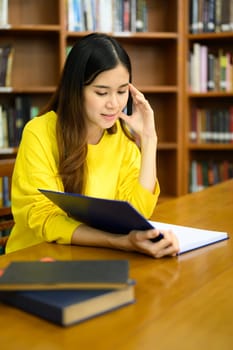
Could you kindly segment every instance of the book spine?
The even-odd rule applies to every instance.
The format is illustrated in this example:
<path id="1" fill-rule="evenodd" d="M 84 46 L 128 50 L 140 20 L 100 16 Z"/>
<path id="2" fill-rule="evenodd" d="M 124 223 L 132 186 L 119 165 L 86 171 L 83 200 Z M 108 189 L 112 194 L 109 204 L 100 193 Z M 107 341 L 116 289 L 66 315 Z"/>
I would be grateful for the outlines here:
<path id="1" fill-rule="evenodd" d="M 146 24 L 147 18 L 147 13 L 146 2 L 143 0 L 137 0 L 136 13 L 136 31 L 139 32 L 145 32 L 147 27 L 147 22 Z"/>
<path id="2" fill-rule="evenodd" d="M 221 12 L 222 4 L 221 6 L 222 0 L 215 0 L 215 30 L 216 32 L 220 32 L 221 30 Z"/>
<path id="3" fill-rule="evenodd" d="M 193 63 L 191 68 L 194 73 L 192 79 L 192 91 L 195 92 L 200 92 L 200 53 L 201 47 L 199 43 L 194 43 L 193 46 L 193 59 L 192 63 Z"/>
<path id="4" fill-rule="evenodd" d="M 130 1 L 128 0 L 124 0 L 123 5 L 123 31 L 125 32 L 129 32 L 131 27 L 130 18 Z"/>
<path id="5" fill-rule="evenodd" d="M 207 28 L 207 32 L 214 32 L 215 30 L 215 0 L 209 0 L 208 3 L 208 13 Z"/>
<path id="6" fill-rule="evenodd" d="M 0 48 L 0 86 L 6 86 L 7 69 L 9 56 L 11 52 L 11 46 L 9 45 L 5 45 L 1 47 Z"/>
<path id="7" fill-rule="evenodd" d="M 136 32 L 136 4 L 137 0 L 131 0 L 131 16 L 130 14 L 131 18 L 131 32 L 134 32 L 132 33 Z"/>
<path id="8" fill-rule="evenodd" d="M 226 75 L 227 69 L 227 58 L 225 54 L 221 52 L 220 55 L 219 59 L 220 69 L 220 90 L 222 91 L 226 91 L 227 89 L 227 73 Z"/>
<path id="9" fill-rule="evenodd" d="M 3 206 L 6 207 L 10 207 L 11 203 L 10 202 L 10 193 L 9 178 L 6 176 L 5 175 L 2 179 L 2 192 L 3 200 L 2 198 L 3 204 Z"/>
<path id="10" fill-rule="evenodd" d="M 189 137 L 190 141 L 196 143 L 197 141 L 197 109 L 196 107 L 192 107 L 190 117 L 191 121 L 190 119 L 190 130 Z"/>
<path id="11" fill-rule="evenodd" d="M 202 45 L 200 49 L 200 60 L 201 58 L 200 67 L 200 91 L 203 92 L 207 92 L 207 63 L 208 51 L 207 46 L 203 45 Z"/>
<path id="12" fill-rule="evenodd" d="M 191 19 L 190 24 L 191 22 L 190 30 L 192 34 L 198 33 L 198 29 L 199 24 L 198 23 L 198 0 L 193 0 L 189 2 L 191 3 L 190 7 L 190 17 Z"/>
<path id="13" fill-rule="evenodd" d="M 8 21 L 8 0 L 0 0 L 0 27 L 3 28 L 7 27 L 9 26 Z"/>
<path id="14" fill-rule="evenodd" d="M 208 91 L 214 91 L 215 89 L 215 81 L 214 77 L 215 65 L 215 58 L 213 54 L 209 52 L 207 60 L 208 61 L 207 66 L 207 87 Z"/>
<path id="15" fill-rule="evenodd" d="M 230 30 L 233 31 L 233 1 L 231 0 L 230 3 Z"/>
<path id="16" fill-rule="evenodd" d="M 221 15 L 221 31 L 224 32 L 230 31 L 230 1 L 228 0 L 222 0 Z"/>
<path id="17" fill-rule="evenodd" d="M 229 132 L 230 136 L 229 138 L 231 143 L 233 143 L 233 107 L 232 105 L 229 109 Z"/>
<path id="18" fill-rule="evenodd" d="M 204 3 L 205 0 L 199 0 L 198 3 L 198 30 L 197 28 L 198 33 L 200 33 L 204 31 Z"/>

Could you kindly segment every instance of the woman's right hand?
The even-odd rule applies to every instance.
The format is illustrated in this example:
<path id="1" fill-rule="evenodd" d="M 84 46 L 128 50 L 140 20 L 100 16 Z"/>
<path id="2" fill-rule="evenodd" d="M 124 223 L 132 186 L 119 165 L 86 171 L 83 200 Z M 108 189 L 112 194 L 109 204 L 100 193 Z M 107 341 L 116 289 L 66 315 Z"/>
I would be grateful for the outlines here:
<path id="1" fill-rule="evenodd" d="M 170 230 L 164 230 L 152 229 L 145 231 L 135 231 L 137 230 L 131 231 L 128 235 L 128 239 L 129 249 L 135 251 L 151 256 L 155 258 L 160 258 L 166 256 L 176 256 L 179 251 L 179 244 L 177 238 L 174 233 Z M 152 239 L 158 237 L 161 232 L 163 234 L 163 238 L 157 242 L 153 242 Z"/>

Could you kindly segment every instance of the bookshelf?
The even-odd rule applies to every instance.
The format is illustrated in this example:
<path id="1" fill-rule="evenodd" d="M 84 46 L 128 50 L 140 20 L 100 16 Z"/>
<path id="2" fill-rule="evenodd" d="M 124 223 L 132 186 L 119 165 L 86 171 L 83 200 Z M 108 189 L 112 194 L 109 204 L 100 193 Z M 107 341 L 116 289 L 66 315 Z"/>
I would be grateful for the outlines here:
<path id="1" fill-rule="evenodd" d="M 201 91 L 190 89 L 189 73 L 190 55 L 196 43 L 207 48 L 209 52 L 217 57 L 220 51 L 230 53 L 232 59 L 233 28 L 209 32 L 202 28 L 191 32 L 190 13 L 190 5 L 194 1 L 199 4 L 199 0 L 155 0 L 147 0 L 148 19 L 146 31 L 138 32 L 111 31 L 112 35 L 117 38 L 126 49 L 131 57 L 133 69 L 133 82 L 146 96 L 154 109 L 159 140 L 158 149 L 158 175 L 161 187 L 161 194 L 160 201 L 190 192 L 190 173 L 193 161 L 202 162 L 233 163 L 233 143 L 225 140 L 194 142 L 191 138 L 193 111 L 197 109 L 202 113 L 211 112 L 216 109 L 229 110 L 232 105 L 233 89 L 233 83 L 229 89 L 216 88 L 211 90 Z M 30 98 L 31 104 L 34 108 L 39 109 L 45 104 L 54 91 L 65 60 L 67 48 L 90 31 L 68 31 L 67 4 L 65 0 L 36 1 L 8 0 L 8 25 L 0 27 L 0 46 L 10 44 L 14 49 L 11 79 L 11 84 L 7 87 L 0 87 L 0 105 L 5 106 L 12 105 L 18 96 Z M 10 146 L 0 148 L 0 158 L 14 158 L 17 153 L 17 145 Z"/>
<path id="2" fill-rule="evenodd" d="M 132 61 L 133 71 L 133 82 L 146 96 L 154 108 L 159 141 L 158 148 L 158 172 L 161 188 L 161 200 L 178 196 L 189 192 L 190 167 L 193 160 L 203 161 L 207 159 L 215 159 L 220 162 L 224 160 L 233 161 L 232 151 L 233 147 L 231 143 L 197 143 L 191 142 L 189 137 L 191 129 L 190 120 L 193 107 L 212 109 L 218 107 L 229 108 L 232 104 L 233 91 L 218 91 L 196 92 L 190 91 L 188 83 L 188 57 L 194 43 L 205 45 L 217 52 L 220 47 L 232 53 L 233 32 L 214 32 L 190 33 L 189 12 L 190 1 L 180 0 L 147 0 L 148 16 L 147 30 L 143 32 L 124 32 L 116 31 L 112 33 L 128 51 Z M 0 27 L 0 45 L 11 44 L 14 50 L 11 79 L 11 84 L 8 88 L 0 87 L 0 105 L 11 105 L 17 96 L 28 96 L 31 101 L 31 105 L 39 109 L 45 104 L 54 91 L 65 60 L 67 47 L 88 33 L 88 31 L 76 32 L 67 30 L 66 0 L 30 0 L 26 2 L 21 0 L 8 0 L 8 26 Z M 0 148 L 0 158 L 14 158 L 17 152 L 17 146 Z"/>
<path id="3" fill-rule="evenodd" d="M 182 98 L 184 78 L 184 74 L 181 57 L 183 57 L 183 31 L 184 13 L 183 0 L 147 0 L 148 12 L 147 32 L 113 32 L 112 35 L 117 38 L 126 49 L 131 57 L 133 69 L 133 82 L 147 97 L 154 109 L 159 140 L 158 151 L 158 172 L 161 188 L 161 200 L 167 198 L 178 196 L 182 194 L 182 183 L 183 179 L 182 168 L 182 135 L 179 130 L 182 124 L 183 107 Z M 40 109 L 47 101 L 55 89 L 66 55 L 66 48 L 85 35 L 89 31 L 76 32 L 67 30 L 66 0 L 39 0 L 30 0 L 26 2 L 21 0 L 8 0 L 8 18 L 9 26 L 0 28 L 0 45 L 10 43 L 14 48 L 10 91 L 6 88 L 0 88 L 0 105 L 10 105 L 16 96 L 29 96 L 32 105 Z M 15 155 L 11 147 L 0 149 L 0 158 Z"/>
<path id="4" fill-rule="evenodd" d="M 221 9 L 222 5 L 229 5 L 230 1 L 219 2 L 214 0 L 210 1 L 212 8 L 212 15 L 210 9 L 209 19 L 206 23 L 213 22 L 208 30 L 204 17 L 200 17 L 200 11 L 190 16 L 190 8 L 201 5 L 195 0 L 190 0 L 185 3 L 186 19 L 184 33 L 186 33 L 185 50 L 186 63 L 185 76 L 185 89 L 183 98 L 184 110 L 184 115 L 183 119 L 184 123 L 184 173 L 183 192 L 199 190 L 205 187 L 218 182 L 224 181 L 228 176 L 233 177 L 233 115 L 233 75 L 232 64 L 233 52 L 232 48 L 233 36 L 233 25 L 228 25 L 231 21 L 230 14 L 233 15 L 233 4 L 231 12 L 228 7 L 228 18 L 221 19 L 221 13 L 217 8 Z M 222 57 L 226 58 L 228 54 L 230 58 L 227 67 L 221 64 Z M 203 54 L 203 47 L 206 48 L 207 54 Z M 222 28 L 219 23 L 226 23 Z M 195 50 L 195 45 L 197 49 L 197 55 L 194 54 Z M 199 23 L 199 27 L 193 24 L 194 23 Z M 196 138 L 198 132 L 201 137 Z M 214 59 L 213 70 L 211 65 Z M 190 72 L 195 72 L 194 77 Z M 194 55 L 190 59 L 190 53 Z M 194 57 L 201 57 L 199 60 Z M 220 22 L 216 22 L 219 17 Z"/>

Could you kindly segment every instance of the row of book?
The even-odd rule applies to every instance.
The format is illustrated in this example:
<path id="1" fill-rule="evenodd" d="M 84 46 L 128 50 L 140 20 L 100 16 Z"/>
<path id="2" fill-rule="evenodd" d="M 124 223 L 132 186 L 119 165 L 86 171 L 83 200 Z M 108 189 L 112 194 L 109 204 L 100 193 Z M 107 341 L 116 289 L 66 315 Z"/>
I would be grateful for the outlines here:
<path id="1" fill-rule="evenodd" d="M 38 108 L 31 105 L 30 97 L 26 95 L 20 95 L 16 96 L 13 102 L 10 106 L 6 106 L 0 105 L 0 148 L 14 147 L 18 146 L 21 139 L 22 132 L 25 125 L 28 121 L 38 114 Z"/>
<path id="2" fill-rule="evenodd" d="M 233 4 L 232 0 L 190 0 L 190 6 L 189 10 L 190 20 L 190 32 L 194 34 L 198 33 L 207 32 L 224 32 L 233 31 Z"/>
<path id="3" fill-rule="evenodd" d="M 12 70 L 13 59 L 14 53 L 14 49 L 11 44 L 6 44 L 4 45 L 0 45 L 0 87 L 5 86 L 7 87 L 11 86 Z"/>
<path id="4" fill-rule="evenodd" d="M 112 32 L 142 32 L 147 31 L 148 15 L 146 0 L 67 0 L 67 29 L 70 31 L 89 31 Z"/>
<path id="5" fill-rule="evenodd" d="M 210 186 L 227 180 L 233 177 L 233 163 L 228 160 L 219 161 L 207 160 L 197 161 L 199 160 L 192 160 L 190 168 L 190 192 L 196 192 L 204 189 Z"/>
<path id="6" fill-rule="evenodd" d="M 233 105 L 226 109 L 212 109 L 200 108 L 196 106 L 192 108 L 190 118 L 190 131 L 189 138 L 191 142 L 198 143 L 233 143 Z"/>
<path id="7" fill-rule="evenodd" d="M 233 91 L 233 53 L 228 51 L 226 52 L 222 49 L 218 49 L 217 52 L 213 52 L 206 45 L 202 45 L 198 43 L 194 43 L 192 51 L 190 52 L 189 61 L 189 87 L 192 92 L 222 91 L 226 92 Z"/>

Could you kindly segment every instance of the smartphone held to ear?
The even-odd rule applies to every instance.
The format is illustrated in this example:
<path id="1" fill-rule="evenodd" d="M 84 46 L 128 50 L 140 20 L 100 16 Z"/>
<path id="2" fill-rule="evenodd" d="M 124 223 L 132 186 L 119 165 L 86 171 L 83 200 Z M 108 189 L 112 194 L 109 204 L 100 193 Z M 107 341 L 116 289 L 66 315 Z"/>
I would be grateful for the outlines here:
<path id="1" fill-rule="evenodd" d="M 131 94 L 129 90 L 129 95 L 127 103 L 126 111 L 127 115 L 130 115 L 128 116 L 132 115 L 133 105 L 132 95 Z"/>

